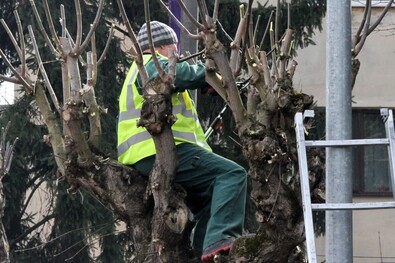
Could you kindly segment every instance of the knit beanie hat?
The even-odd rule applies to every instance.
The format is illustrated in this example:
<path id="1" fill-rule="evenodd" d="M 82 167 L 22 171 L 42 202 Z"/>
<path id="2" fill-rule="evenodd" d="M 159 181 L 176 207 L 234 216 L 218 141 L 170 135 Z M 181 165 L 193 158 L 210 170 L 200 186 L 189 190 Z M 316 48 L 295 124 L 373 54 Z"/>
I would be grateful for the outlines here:
<path id="1" fill-rule="evenodd" d="M 176 34 L 172 28 L 165 24 L 157 21 L 152 21 L 150 22 L 151 28 L 151 32 L 153 43 L 155 47 L 158 47 L 162 45 L 176 44 L 178 43 L 178 39 Z M 137 36 L 137 40 L 140 46 L 142 51 L 143 51 L 149 48 L 148 35 L 147 31 L 146 22 L 140 29 L 140 30 Z"/>

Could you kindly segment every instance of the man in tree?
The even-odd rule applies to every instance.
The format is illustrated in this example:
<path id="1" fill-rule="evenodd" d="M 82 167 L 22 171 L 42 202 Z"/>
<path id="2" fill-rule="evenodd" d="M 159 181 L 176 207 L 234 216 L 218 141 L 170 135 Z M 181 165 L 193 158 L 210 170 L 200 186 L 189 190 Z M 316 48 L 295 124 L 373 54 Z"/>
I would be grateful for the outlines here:
<path id="1" fill-rule="evenodd" d="M 172 127 L 178 158 L 178 165 L 176 173 L 175 182 L 183 186 L 187 193 L 186 202 L 193 215 L 196 222 L 192 241 L 192 245 L 198 256 L 205 262 L 211 262 L 215 254 L 229 252 L 234 240 L 242 234 L 245 210 L 246 190 L 246 171 L 236 163 L 213 153 L 205 139 L 203 131 L 197 117 L 197 113 L 187 89 L 202 89 L 208 86 L 205 80 L 205 66 L 201 64 L 191 65 L 186 62 L 176 63 L 175 92 L 172 96 L 173 113 L 178 118 Z M 155 146 L 151 135 L 142 127 L 137 127 L 137 121 L 140 117 L 140 113 L 143 102 L 141 80 L 138 74 L 137 66 L 134 61 L 123 84 L 119 102 L 120 111 L 118 125 L 118 159 L 121 163 L 134 166 L 141 174 L 148 176 L 153 166 L 155 158 Z M 164 70 L 168 70 L 168 51 L 177 51 L 177 37 L 174 31 L 169 26 L 157 21 L 151 21 L 151 27 L 153 44 L 157 54 L 159 63 Z M 143 59 L 146 70 L 151 80 L 158 76 L 149 48 L 146 24 L 144 24 L 139 31 L 137 38 L 143 54 Z"/>

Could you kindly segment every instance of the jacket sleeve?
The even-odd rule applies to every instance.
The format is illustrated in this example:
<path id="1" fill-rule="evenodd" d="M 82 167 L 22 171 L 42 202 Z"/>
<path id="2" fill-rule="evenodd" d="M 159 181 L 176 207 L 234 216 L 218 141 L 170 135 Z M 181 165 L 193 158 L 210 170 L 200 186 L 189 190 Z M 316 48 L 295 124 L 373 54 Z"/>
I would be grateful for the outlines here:
<path id="1" fill-rule="evenodd" d="M 205 79 L 205 65 L 201 63 L 196 64 L 192 65 L 186 62 L 180 62 L 182 63 L 177 63 L 176 68 L 176 73 L 175 84 L 177 92 L 182 92 L 187 89 L 191 90 L 198 89 L 204 89 L 207 85 Z"/>
<path id="2" fill-rule="evenodd" d="M 208 84 L 205 81 L 205 65 L 202 63 L 192 65 L 187 62 L 181 62 L 176 64 L 176 75 L 175 82 L 176 92 L 182 92 L 188 89 L 190 90 L 201 89 L 206 88 Z M 153 59 L 146 64 L 146 68 L 149 78 L 152 79 L 158 76 L 158 73 L 154 65 Z M 168 60 L 162 57 L 158 57 L 158 61 L 166 73 L 168 70 Z M 136 85 L 139 92 L 141 95 L 141 81 L 140 76 L 138 76 Z"/>

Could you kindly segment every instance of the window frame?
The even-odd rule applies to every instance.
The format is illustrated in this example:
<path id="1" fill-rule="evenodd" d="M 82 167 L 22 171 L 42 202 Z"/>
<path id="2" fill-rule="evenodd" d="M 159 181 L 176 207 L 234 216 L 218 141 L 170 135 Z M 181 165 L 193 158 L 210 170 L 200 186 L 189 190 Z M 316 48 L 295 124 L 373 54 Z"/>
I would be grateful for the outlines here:
<path id="1" fill-rule="evenodd" d="M 384 7 L 388 4 L 389 0 L 372 0 L 372 7 Z M 364 0 L 351 0 L 351 6 L 354 7 L 365 7 L 366 5 L 365 6 L 366 1 Z M 390 7 L 394 8 L 395 6 L 393 5 Z"/>

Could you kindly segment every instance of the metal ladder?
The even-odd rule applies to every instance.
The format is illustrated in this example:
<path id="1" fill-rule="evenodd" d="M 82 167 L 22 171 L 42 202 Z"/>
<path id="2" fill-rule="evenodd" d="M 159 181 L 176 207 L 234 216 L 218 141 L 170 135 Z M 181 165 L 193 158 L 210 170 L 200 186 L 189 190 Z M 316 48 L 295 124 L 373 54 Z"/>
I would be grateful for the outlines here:
<path id="1" fill-rule="evenodd" d="M 317 259 L 315 243 L 315 239 L 313 221 L 313 210 L 357 210 L 380 209 L 395 208 L 395 201 L 366 203 L 320 203 L 322 204 L 311 203 L 311 199 L 308 172 L 307 156 L 306 147 L 333 147 L 356 146 L 379 145 L 386 145 L 388 149 L 388 155 L 390 170 L 392 189 L 395 198 L 395 148 L 395 140 L 394 123 L 392 110 L 384 109 L 380 109 L 381 115 L 385 124 L 386 134 L 386 138 L 376 139 L 361 139 L 339 140 L 305 140 L 305 133 L 303 119 L 309 117 L 314 117 L 314 110 L 306 110 L 303 115 L 301 112 L 295 114 L 295 127 L 298 152 L 298 158 L 300 179 L 305 229 L 308 263 L 317 263 Z"/>

